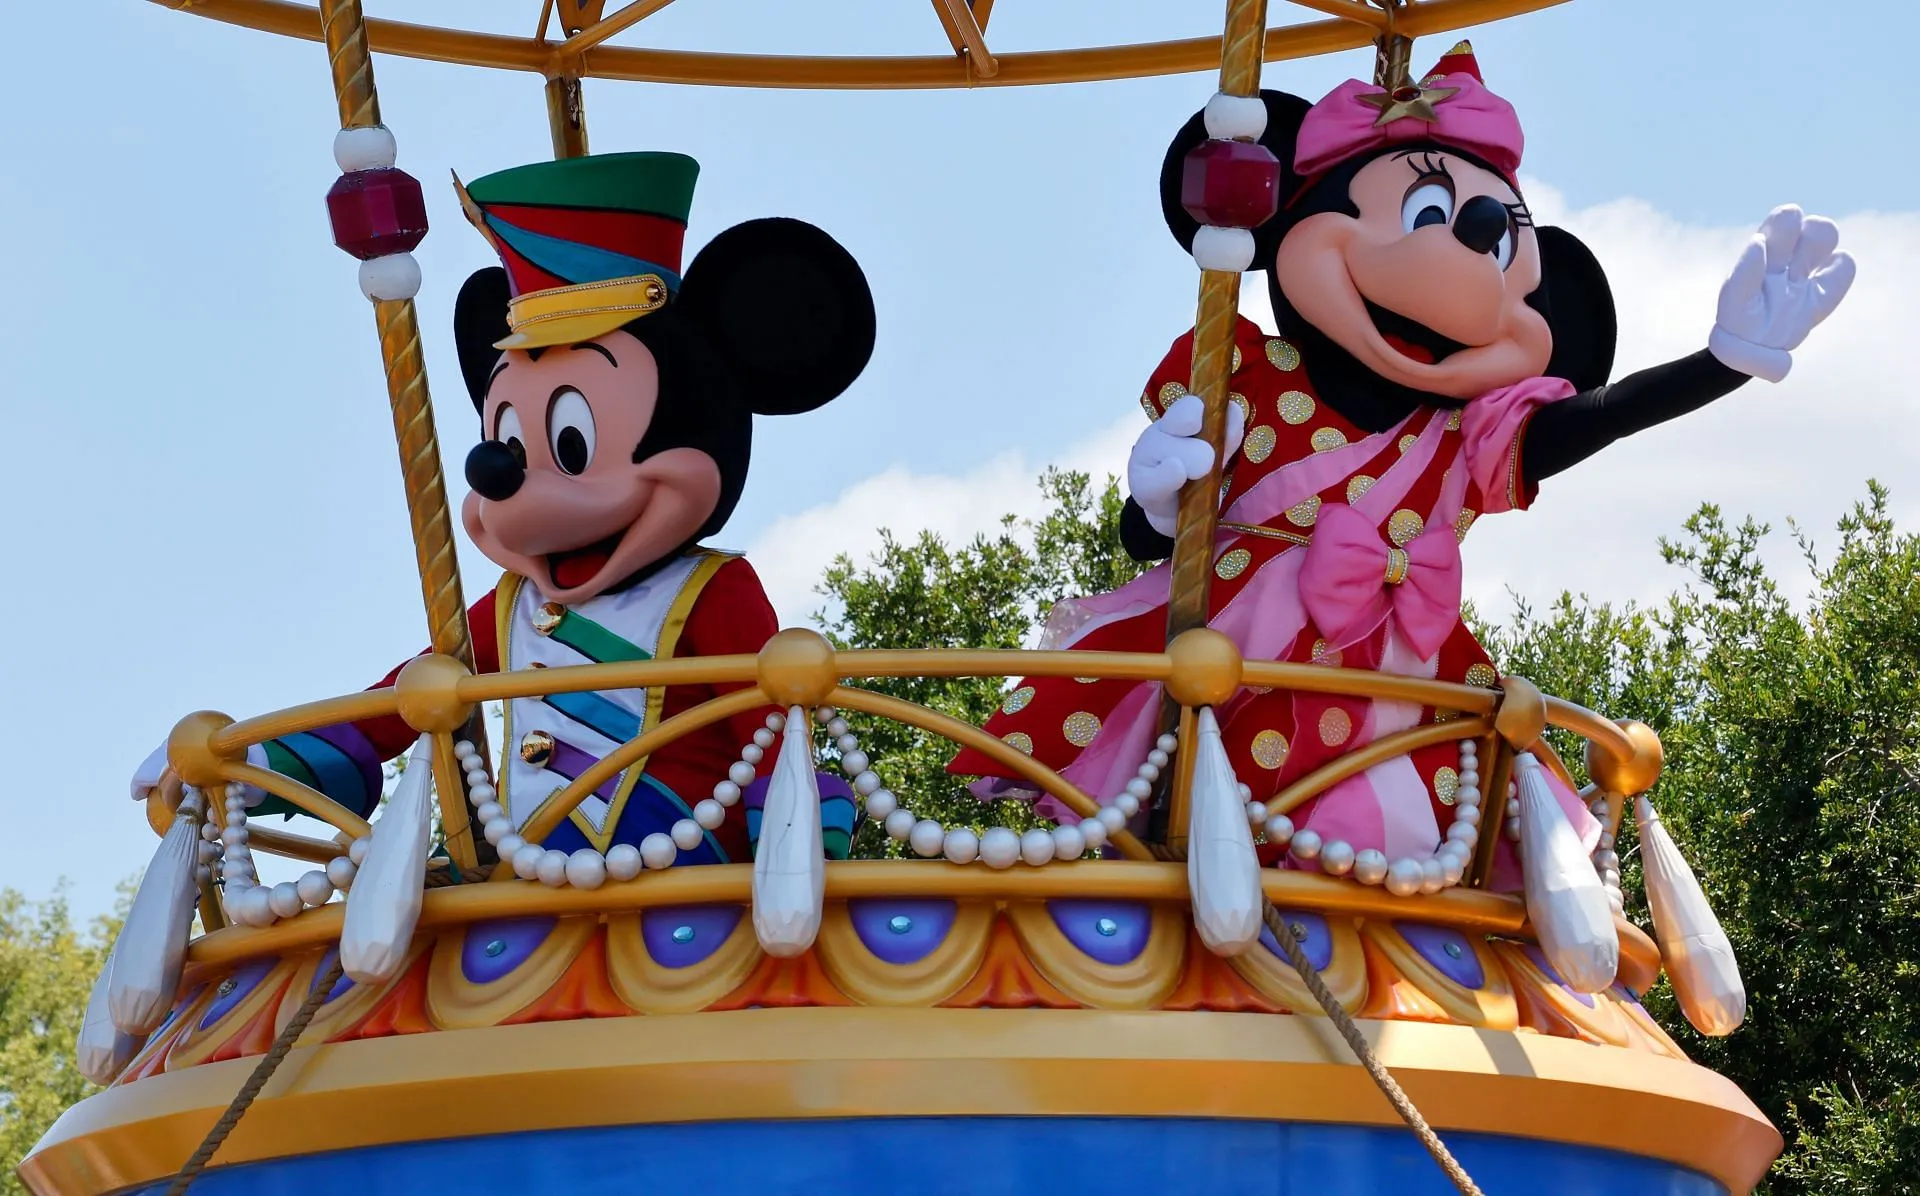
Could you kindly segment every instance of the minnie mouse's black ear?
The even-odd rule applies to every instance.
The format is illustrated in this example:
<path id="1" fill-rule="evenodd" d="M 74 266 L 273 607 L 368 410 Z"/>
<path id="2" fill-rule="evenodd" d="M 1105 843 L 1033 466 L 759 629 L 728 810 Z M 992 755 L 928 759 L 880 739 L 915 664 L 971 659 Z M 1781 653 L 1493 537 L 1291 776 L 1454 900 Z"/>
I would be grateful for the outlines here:
<path id="1" fill-rule="evenodd" d="M 1590 250 L 1572 234 L 1554 226 L 1536 229 L 1542 262 L 1543 284 L 1528 301 L 1546 317 L 1553 336 L 1553 351 L 1546 375 L 1566 379 L 1582 392 L 1603 385 L 1610 379 L 1617 340 L 1617 318 L 1613 298 L 1604 270 Z"/>
<path id="2" fill-rule="evenodd" d="M 751 220 L 727 230 L 710 242 L 687 269 L 677 302 L 684 316 L 703 328 L 716 347 L 748 408 L 762 415 L 794 414 L 818 408 L 842 393 L 862 373 L 875 344 L 875 312 L 869 284 L 856 260 L 824 231 L 803 221 L 785 218 Z"/>
<path id="3" fill-rule="evenodd" d="M 1164 219 L 1182 249 L 1189 252 L 1200 224 L 1180 204 L 1186 154 L 1208 139 L 1202 110 L 1185 123 L 1168 148 L 1160 173 L 1160 191 Z M 1260 140 L 1279 161 L 1282 167 L 1281 192 L 1283 204 L 1300 182 L 1293 170 L 1295 145 L 1301 123 L 1311 106 L 1307 100 L 1283 92 L 1261 91 L 1261 98 L 1267 110 L 1267 123 Z M 1266 270 L 1278 246 L 1281 220 L 1276 218 L 1255 231 L 1256 249 L 1252 270 Z"/>
<path id="4" fill-rule="evenodd" d="M 510 288 L 505 269 L 495 266 L 476 271 L 463 285 L 456 299 L 453 324 L 455 340 L 464 381 L 476 409 L 482 404 L 492 372 L 502 353 L 493 346 L 509 334 L 508 315 Z"/>

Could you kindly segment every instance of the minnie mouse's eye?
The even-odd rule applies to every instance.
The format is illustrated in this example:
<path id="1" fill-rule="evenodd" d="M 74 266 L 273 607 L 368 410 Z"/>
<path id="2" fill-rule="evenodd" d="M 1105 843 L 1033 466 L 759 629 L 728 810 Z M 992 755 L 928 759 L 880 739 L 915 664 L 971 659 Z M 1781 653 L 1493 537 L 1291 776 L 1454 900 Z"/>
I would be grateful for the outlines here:
<path id="1" fill-rule="evenodd" d="M 1501 269 L 1506 270 L 1512 263 L 1515 253 L 1515 231 L 1510 221 L 1509 226 L 1502 234 L 1491 252 Z"/>
<path id="2" fill-rule="evenodd" d="M 1455 200 L 1451 188 L 1441 181 L 1425 181 L 1415 185 L 1408 193 L 1403 202 L 1403 228 L 1409 234 L 1423 227 L 1448 224 L 1453 217 Z"/>
<path id="3" fill-rule="evenodd" d="M 595 427 L 590 405 L 580 392 L 571 388 L 564 388 L 554 393 L 549 410 L 548 429 L 550 445 L 555 462 L 566 474 L 579 475 L 591 464 L 595 443 Z"/>
<path id="4" fill-rule="evenodd" d="M 521 467 L 525 469 L 527 457 L 519 415 L 509 403 L 501 407 L 496 420 L 496 426 L 493 439 L 504 443 Z"/>

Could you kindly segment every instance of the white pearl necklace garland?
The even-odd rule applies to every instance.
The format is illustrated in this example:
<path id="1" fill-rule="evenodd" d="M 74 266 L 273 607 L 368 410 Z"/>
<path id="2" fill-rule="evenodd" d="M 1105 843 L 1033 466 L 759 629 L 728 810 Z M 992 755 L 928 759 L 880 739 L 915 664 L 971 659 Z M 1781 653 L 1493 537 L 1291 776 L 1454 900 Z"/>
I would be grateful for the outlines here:
<path id="1" fill-rule="evenodd" d="M 1179 745 L 1175 734 L 1163 734 L 1123 791 L 1102 807 L 1098 816 L 1070 825 L 1031 828 L 1023 833 L 999 824 L 979 833 L 967 827 L 944 828 L 937 820 L 921 819 L 900 805 L 895 795 L 879 786 L 879 778 L 868 771 L 855 778 L 854 789 L 864 794 L 867 816 L 883 824 L 890 837 L 907 844 L 917 855 L 927 858 L 942 857 L 956 864 L 982 863 L 999 871 L 1020 862 L 1036 868 L 1058 860 L 1077 860 L 1090 850 L 1098 850 L 1139 811 Z M 830 734 L 846 722 L 833 717 L 827 724 Z M 843 751 L 850 740 L 857 744 L 852 735 L 838 731 Z M 862 789 L 863 778 L 871 778 L 872 789 Z M 855 751 L 863 765 L 867 759 Z"/>
<path id="2" fill-rule="evenodd" d="M 1327 840 L 1311 829 L 1296 830 L 1287 814 L 1270 814 L 1264 802 L 1246 801 L 1248 821 L 1264 833 L 1266 841 L 1286 848 L 1297 861 L 1317 861 L 1324 874 L 1350 877 L 1364 884 L 1382 886 L 1395 896 L 1436 893 L 1461 882 L 1478 842 L 1482 800 L 1476 742 L 1468 738 L 1459 742 L 1460 763 L 1453 818 L 1439 847 L 1428 859 L 1408 857 L 1391 860 L 1378 849 L 1357 850 L 1343 840 Z M 1251 794 L 1242 784 L 1243 795 Z"/>
<path id="3" fill-rule="evenodd" d="M 522 880 L 537 880 L 551 887 L 597 888 L 608 881 L 629 881 L 644 871 L 671 868 L 680 852 L 699 848 L 707 832 L 718 828 L 756 778 L 760 764 L 785 727 L 786 715 L 774 712 L 741 751 L 725 779 L 715 785 L 711 796 L 695 805 L 692 818 L 677 819 L 668 832 L 648 834 L 638 846 L 618 843 L 603 853 L 588 845 L 569 853 L 526 842 L 502 806 L 477 750 L 468 741 L 456 741 L 454 751 L 468 781 L 468 795 L 484 837 Z M 822 723 L 835 722 L 841 727 L 843 763 L 858 790 L 866 777 L 877 790 L 879 779 L 868 770 L 865 755 L 846 745 L 845 721 L 832 718 L 833 711 L 823 708 Z"/>
<path id="4" fill-rule="evenodd" d="M 224 829 L 210 816 L 201 828 L 200 880 L 211 880 L 216 857 L 219 863 L 219 876 L 224 888 L 224 905 L 230 918 L 241 925 L 261 927 L 328 903 L 335 893 L 348 889 L 370 842 L 364 837 L 351 842 L 347 855 L 334 857 L 323 870 L 308 871 L 295 881 L 268 886 L 260 885 L 250 848 L 244 785 L 232 784 L 226 787 Z"/>

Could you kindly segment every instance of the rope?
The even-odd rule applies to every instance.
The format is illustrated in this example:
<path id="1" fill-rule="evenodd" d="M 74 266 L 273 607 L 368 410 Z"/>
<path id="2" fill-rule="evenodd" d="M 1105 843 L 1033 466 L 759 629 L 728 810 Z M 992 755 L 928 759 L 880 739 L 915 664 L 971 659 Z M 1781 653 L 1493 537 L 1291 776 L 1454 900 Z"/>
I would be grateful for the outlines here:
<path id="1" fill-rule="evenodd" d="M 1292 929 L 1273 904 L 1262 895 L 1262 920 L 1297 973 L 1350 1049 L 1395 1110 L 1463 1196 L 1484 1196 L 1376 1055 L 1348 1011 L 1328 989 Z M 1183 861 L 1186 857 L 1185 849 L 1154 844 L 1153 853 L 1164 860 Z"/>
<path id="2" fill-rule="evenodd" d="M 181 1196 L 200 1174 L 254 1101 L 305 1030 L 344 972 L 337 954 L 335 961 L 312 988 L 303 1002 L 198 1148 L 176 1176 L 167 1190 L 166 1196 Z"/>

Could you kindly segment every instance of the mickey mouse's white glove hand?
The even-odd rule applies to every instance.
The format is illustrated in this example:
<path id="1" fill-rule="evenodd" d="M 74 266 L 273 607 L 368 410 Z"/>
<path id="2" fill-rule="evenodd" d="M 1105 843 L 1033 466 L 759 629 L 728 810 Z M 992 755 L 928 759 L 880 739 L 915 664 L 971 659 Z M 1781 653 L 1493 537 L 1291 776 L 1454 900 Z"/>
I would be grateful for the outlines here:
<path id="1" fill-rule="evenodd" d="M 1161 418 L 1144 430 L 1132 449 L 1128 465 L 1128 485 L 1132 498 L 1139 504 L 1152 528 L 1171 538 L 1176 529 L 1180 489 L 1188 482 L 1204 477 L 1214 464 L 1213 449 L 1199 436 L 1205 408 L 1199 395 L 1187 394 L 1170 406 Z M 1230 458 L 1243 441 L 1245 417 L 1239 404 L 1228 404 L 1223 461 Z"/>
<path id="2" fill-rule="evenodd" d="M 169 769 L 167 746 L 163 741 L 136 770 L 130 781 L 129 789 L 131 798 L 136 801 L 146 801 L 153 790 L 160 786 Z M 247 753 L 247 763 L 260 768 L 268 767 L 268 754 L 262 745 L 251 745 Z M 245 785 L 244 790 L 246 805 L 250 808 L 259 804 L 265 797 L 265 792 L 252 785 Z"/>
<path id="3" fill-rule="evenodd" d="M 1805 216 L 1796 205 L 1775 208 L 1750 240 L 1719 295 L 1716 324 L 1709 337 L 1708 348 L 1728 368 L 1776 383 L 1786 376 L 1792 364 L 1791 352 L 1838 306 L 1855 279 L 1855 263 L 1848 254 L 1836 251 L 1839 235 L 1836 224 L 1821 216 Z"/>

